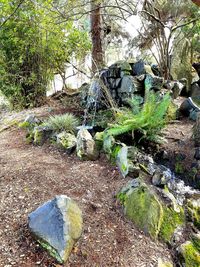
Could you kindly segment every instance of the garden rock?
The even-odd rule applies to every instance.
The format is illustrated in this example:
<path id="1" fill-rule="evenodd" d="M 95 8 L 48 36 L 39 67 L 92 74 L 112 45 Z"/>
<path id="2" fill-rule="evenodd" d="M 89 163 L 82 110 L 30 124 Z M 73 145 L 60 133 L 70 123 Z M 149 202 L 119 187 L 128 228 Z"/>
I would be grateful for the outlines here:
<path id="1" fill-rule="evenodd" d="M 88 130 L 84 128 L 84 126 L 78 131 L 77 138 L 77 148 L 76 146 L 77 155 L 80 159 L 87 160 L 95 160 L 98 158 L 99 154 L 96 148 L 96 144 Z"/>
<path id="2" fill-rule="evenodd" d="M 133 76 L 138 76 L 144 74 L 146 74 L 145 65 L 144 61 L 143 60 L 139 60 L 139 61 L 134 64 L 133 64 L 132 68 L 132 72 Z"/>
<path id="3" fill-rule="evenodd" d="M 162 89 L 164 82 L 164 78 L 156 76 L 153 76 L 149 74 L 147 74 L 144 82 L 145 86 L 145 91 L 153 90 L 156 91 L 160 91 Z"/>
<path id="4" fill-rule="evenodd" d="M 152 183 L 153 185 L 158 186 L 163 186 L 167 184 L 172 178 L 172 174 L 170 170 L 166 167 L 162 165 L 154 165 L 155 171 L 153 172 Z M 153 165 L 151 164 L 148 165 L 148 170 L 152 169 L 153 168 L 149 167 Z"/>
<path id="5" fill-rule="evenodd" d="M 80 238 L 82 231 L 82 215 L 81 211 L 75 202 L 71 199 L 63 195 L 59 195 L 61 196 L 57 196 L 52 200 L 48 201 L 31 213 L 29 215 L 29 226 L 30 230 L 42 247 L 46 249 L 50 255 L 54 257 L 60 264 L 66 262 L 76 241 Z"/>
<path id="6" fill-rule="evenodd" d="M 188 199 L 187 204 L 188 215 L 190 220 L 191 220 L 198 229 L 200 229 L 200 197 L 199 199 L 195 199 L 191 198 L 192 199 Z"/>
<path id="7" fill-rule="evenodd" d="M 122 146 L 117 155 L 116 160 L 117 165 L 123 177 L 126 177 L 129 171 L 129 167 L 128 154 L 128 147 L 126 146 Z"/>
<path id="8" fill-rule="evenodd" d="M 200 97 L 200 85 L 199 87 L 198 82 L 197 84 L 196 82 L 192 84 L 191 87 L 191 97 Z"/>
<path id="9" fill-rule="evenodd" d="M 58 145 L 62 148 L 63 148 L 70 153 L 70 152 L 74 151 L 73 150 L 76 146 L 77 140 L 75 136 L 73 134 L 69 133 L 68 133 L 64 131 L 65 132 L 62 132 L 56 135 L 56 141 Z"/>
<path id="10" fill-rule="evenodd" d="M 176 81 L 178 82 L 174 82 L 174 84 L 172 88 L 172 93 L 173 93 L 172 97 L 175 99 L 180 95 L 184 87 L 184 85 L 180 82 Z"/>
<path id="11" fill-rule="evenodd" d="M 179 251 L 181 255 L 181 266 L 188 267 L 196 267 L 200 266 L 200 252 L 192 241 L 186 241 L 185 243 L 180 246 Z"/>
<path id="12" fill-rule="evenodd" d="M 127 218 L 134 222 L 139 228 L 149 235 L 154 238 L 159 238 L 169 243 L 177 227 L 183 225 L 184 221 L 184 213 L 183 209 L 179 206 L 179 212 L 175 211 L 172 205 L 168 206 L 159 194 L 160 193 L 156 192 L 154 187 L 147 184 L 139 179 L 135 179 L 134 186 L 130 183 L 126 189 L 122 188 L 124 189 L 119 194 L 121 200 L 123 200 L 124 211 Z"/>
<path id="13" fill-rule="evenodd" d="M 35 145 L 39 145 L 39 146 L 43 145 L 46 140 L 51 136 L 52 132 L 52 130 L 47 126 L 38 126 L 34 128 L 33 133 L 33 142 Z"/>
<path id="14" fill-rule="evenodd" d="M 193 113 L 193 116 L 191 116 L 191 120 L 193 117 L 194 119 L 195 120 L 200 110 L 200 108 L 196 105 L 191 97 L 190 97 L 186 99 L 185 99 L 181 105 L 179 110 L 181 114 L 188 117 L 189 116 Z M 194 114 L 195 112 L 196 116 L 194 118 Z"/>
<path id="15" fill-rule="evenodd" d="M 194 157 L 196 160 L 200 160 L 200 147 L 196 147 L 195 149 L 195 153 Z"/>
<path id="16" fill-rule="evenodd" d="M 25 119 L 24 122 L 26 122 L 32 125 L 37 124 L 39 124 L 41 121 L 33 114 L 28 115 Z"/>

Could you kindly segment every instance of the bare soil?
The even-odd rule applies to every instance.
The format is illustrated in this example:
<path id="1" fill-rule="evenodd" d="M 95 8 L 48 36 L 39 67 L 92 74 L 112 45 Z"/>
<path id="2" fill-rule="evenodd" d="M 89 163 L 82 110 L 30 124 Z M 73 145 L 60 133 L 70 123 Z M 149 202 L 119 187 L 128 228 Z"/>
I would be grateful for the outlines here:
<path id="1" fill-rule="evenodd" d="M 84 224 L 84 230 L 81 238 L 74 248 L 68 262 L 64 265 L 68 267 L 106 267 L 110 266 L 137 267 L 150 267 L 157 266 L 158 258 L 170 258 L 170 252 L 165 245 L 152 240 L 137 229 L 134 224 L 126 220 L 119 204 L 116 200 L 115 195 L 127 181 L 127 179 L 122 178 L 115 166 L 112 166 L 103 156 L 98 160 L 93 162 L 89 161 L 80 161 L 75 155 L 69 156 L 47 144 L 41 147 L 32 146 L 25 143 L 25 132 L 15 127 L 0 132 L 0 199 L 1 203 L 0 208 L 0 266 L 32 267 L 36 266 L 51 267 L 60 266 L 35 242 L 28 229 L 27 224 L 28 214 L 46 201 L 55 197 L 55 195 L 64 194 L 76 200 L 83 212 Z"/>

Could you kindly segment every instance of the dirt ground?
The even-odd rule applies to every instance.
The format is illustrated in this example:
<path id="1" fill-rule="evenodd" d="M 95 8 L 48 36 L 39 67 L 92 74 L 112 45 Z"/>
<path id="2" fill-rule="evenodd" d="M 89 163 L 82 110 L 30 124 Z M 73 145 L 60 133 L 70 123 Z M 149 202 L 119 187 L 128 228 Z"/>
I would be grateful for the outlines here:
<path id="1" fill-rule="evenodd" d="M 5 267 L 13 266 L 20 267 L 25 267 L 44 266 L 42 267 L 60 266 L 41 249 L 31 236 L 28 230 L 27 223 L 28 214 L 44 202 L 55 197 L 55 195 L 64 194 L 75 199 L 83 211 L 84 225 L 84 230 L 81 238 L 74 248 L 69 260 L 65 265 L 69 267 L 106 267 L 110 266 L 137 267 L 150 267 L 157 266 L 158 258 L 170 258 L 170 253 L 166 246 L 158 242 L 155 242 L 141 232 L 131 223 L 126 220 L 120 207 L 115 198 L 115 195 L 128 180 L 120 176 L 116 167 L 110 165 L 106 159 L 102 158 L 94 162 L 88 161 L 81 161 L 74 156 L 70 156 L 60 152 L 49 145 L 45 145 L 41 147 L 32 146 L 25 143 L 25 132 L 14 127 L 0 133 L 0 199 L 1 203 L 0 208 L 0 266 Z"/>

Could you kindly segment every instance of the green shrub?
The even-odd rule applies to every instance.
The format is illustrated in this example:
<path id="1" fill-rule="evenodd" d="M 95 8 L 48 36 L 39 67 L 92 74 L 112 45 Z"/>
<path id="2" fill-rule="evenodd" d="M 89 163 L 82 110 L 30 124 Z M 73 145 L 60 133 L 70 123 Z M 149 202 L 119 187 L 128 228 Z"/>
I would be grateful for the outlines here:
<path id="1" fill-rule="evenodd" d="M 164 126 L 166 122 L 165 117 L 167 111 L 171 101 L 170 97 L 167 93 L 162 99 L 156 94 L 151 91 L 147 97 L 145 102 L 141 110 L 139 110 L 137 114 L 134 114 L 132 110 L 127 111 L 123 110 L 119 110 L 116 120 L 116 123 L 111 125 L 105 132 L 105 135 L 110 135 L 115 136 L 123 134 L 132 131 L 137 130 L 141 132 L 146 139 L 154 140 L 156 136 L 160 133 L 160 131 Z"/>
<path id="2" fill-rule="evenodd" d="M 74 132 L 76 127 L 79 125 L 79 121 L 74 115 L 69 113 L 64 113 L 66 114 L 60 115 L 50 116 L 48 120 L 43 123 L 43 126 L 46 126 L 53 130 L 55 132 L 60 132 L 65 131 L 71 133 L 73 133 Z"/>

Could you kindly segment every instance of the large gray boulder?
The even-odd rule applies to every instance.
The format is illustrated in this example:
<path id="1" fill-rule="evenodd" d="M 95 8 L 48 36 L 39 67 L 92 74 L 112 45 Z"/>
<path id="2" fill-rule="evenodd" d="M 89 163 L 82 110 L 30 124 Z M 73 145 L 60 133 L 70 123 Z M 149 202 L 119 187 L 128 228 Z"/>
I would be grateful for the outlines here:
<path id="1" fill-rule="evenodd" d="M 28 220 L 30 230 L 42 247 L 46 249 L 52 257 L 53 256 L 58 262 L 62 263 L 66 262 L 70 254 L 74 244 L 80 237 L 82 232 L 82 215 L 81 211 L 77 205 L 73 200 L 68 197 L 64 195 L 60 195 L 49 201 L 45 203 L 30 214 L 29 215 Z"/>

